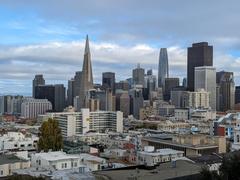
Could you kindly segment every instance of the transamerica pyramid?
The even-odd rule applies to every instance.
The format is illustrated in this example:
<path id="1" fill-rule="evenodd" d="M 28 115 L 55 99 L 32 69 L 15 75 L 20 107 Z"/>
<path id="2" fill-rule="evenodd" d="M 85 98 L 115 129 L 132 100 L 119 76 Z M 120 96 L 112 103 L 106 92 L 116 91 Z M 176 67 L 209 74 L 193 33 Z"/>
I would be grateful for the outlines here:
<path id="1" fill-rule="evenodd" d="M 91 59 L 91 55 L 89 46 L 89 42 L 88 35 L 87 35 L 86 39 L 84 55 L 84 59 L 82 69 L 82 76 L 80 90 L 80 107 L 83 108 L 88 108 L 88 100 L 87 95 L 89 90 L 92 89 L 93 89 L 93 79 L 92 70 Z"/>

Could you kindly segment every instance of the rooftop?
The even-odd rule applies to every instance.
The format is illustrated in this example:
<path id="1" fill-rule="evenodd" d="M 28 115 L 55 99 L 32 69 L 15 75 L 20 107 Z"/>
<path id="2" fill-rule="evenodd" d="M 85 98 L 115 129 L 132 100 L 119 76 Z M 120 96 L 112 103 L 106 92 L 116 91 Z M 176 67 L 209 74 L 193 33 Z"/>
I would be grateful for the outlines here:
<path id="1" fill-rule="evenodd" d="M 0 165 L 7 164 L 9 164 L 19 162 L 27 162 L 27 160 L 25 160 L 21 159 L 16 156 L 12 154 L 11 155 L 7 155 L 3 154 L 3 156 L 1 153 L 0 158 Z"/>
<path id="2" fill-rule="evenodd" d="M 34 156 L 37 156 L 48 161 L 55 161 L 69 159 L 77 159 L 80 157 L 76 155 L 69 155 L 64 152 L 60 151 L 55 151 L 53 152 L 42 152 L 34 154 Z"/>
<path id="3" fill-rule="evenodd" d="M 201 171 L 201 167 L 189 161 L 182 160 L 178 160 L 176 161 L 176 165 L 174 168 L 172 162 L 164 163 L 157 167 L 153 170 L 141 169 L 132 169 L 128 168 L 116 170 L 100 171 L 94 173 L 99 179 L 103 178 L 106 180 L 128 180 L 131 176 L 133 180 L 135 176 L 137 180 L 146 180 L 144 179 L 153 180 L 173 179 L 174 178 L 188 176 L 193 175 L 197 175 Z"/>

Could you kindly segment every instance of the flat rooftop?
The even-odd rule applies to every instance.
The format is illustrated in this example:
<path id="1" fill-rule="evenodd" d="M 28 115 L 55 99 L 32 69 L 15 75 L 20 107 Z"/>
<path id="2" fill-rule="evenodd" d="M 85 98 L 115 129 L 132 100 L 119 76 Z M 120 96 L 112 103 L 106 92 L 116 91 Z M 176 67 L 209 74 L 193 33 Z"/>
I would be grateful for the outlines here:
<path id="1" fill-rule="evenodd" d="M 170 145 L 184 148 L 195 149 L 207 149 L 218 148 L 218 146 L 216 145 L 197 145 L 185 144 L 181 144 L 174 142 L 173 142 L 170 140 L 165 140 L 157 138 L 151 137 L 145 137 L 141 139 L 146 141 L 158 143 Z"/>
<path id="2" fill-rule="evenodd" d="M 176 167 L 172 167 L 172 163 L 171 162 L 160 164 L 160 166 L 156 167 L 157 168 L 152 170 L 142 169 L 132 169 L 114 170 L 100 171 L 94 172 L 94 174 L 97 180 L 103 179 L 108 180 L 127 180 L 131 177 L 137 177 L 138 180 L 155 180 L 172 179 L 174 178 L 187 176 L 194 175 L 198 175 L 201 170 L 201 166 L 198 165 L 189 161 L 181 160 L 177 160 L 176 163 Z"/>
<path id="3" fill-rule="evenodd" d="M 0 165 L 9 164 L 19 162 L 27 162 L 27 160 L 25 160 L 21 159 L 16 156 L 11 154 L 11 155 L 2 154 L 1 156 L 0 154 Z"/>

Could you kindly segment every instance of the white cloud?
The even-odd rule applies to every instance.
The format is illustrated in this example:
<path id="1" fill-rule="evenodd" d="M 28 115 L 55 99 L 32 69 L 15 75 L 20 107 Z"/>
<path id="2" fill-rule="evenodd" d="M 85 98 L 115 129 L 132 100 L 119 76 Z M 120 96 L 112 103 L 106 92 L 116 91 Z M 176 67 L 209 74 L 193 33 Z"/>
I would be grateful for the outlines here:
<path id="1" fill-rule="evenodd" d="M 63 82 L 67 83 L 67 80 L 74 76 L 74 73 L 81 70 L 82 64 L 85 41 L 75 41 L 71 42 L 53 42 L 44 44 L 40 44 L 11 47 L 7 47 L 0 49 L 0 75 L 2 80 L 17 80 L 22 81 L 28 88 L 35 74 L 42 73 L 49 82 Z M 133 68 L 140 62 L 145 69 L 153 68 L 155 75 L 157 71 L 159 49 L 150 46 L 146 44 L 139 44 L 132 46 L 124 46 L 112 43 L 98 43 L 90 41 L 90 45 L 95 82 L 101 82 L 101 73 L 104 71 L 111 71 L 116 72 L 117 81 L 118 80 L 124 79 L 130 76 Z M 176 77 L 186 77 L 187 57 L 186 59 L 187 50 L 179 46 L 168 47 L 170 71 L 170 75 Z M 214 53 L 216 54 L 214 58 L 215 66 L 218 70 L 237 71 L 240 67 L 240 58 L 236 58 L 230 55 L 218 53 Z M 237 80 L 240 78 L 240 74 L 235 73 Z"/>

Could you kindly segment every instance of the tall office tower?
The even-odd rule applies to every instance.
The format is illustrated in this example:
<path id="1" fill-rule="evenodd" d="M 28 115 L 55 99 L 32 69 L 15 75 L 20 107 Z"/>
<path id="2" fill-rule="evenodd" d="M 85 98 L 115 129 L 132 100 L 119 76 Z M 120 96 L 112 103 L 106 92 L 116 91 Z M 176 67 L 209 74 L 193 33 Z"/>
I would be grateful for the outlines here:
<path id="1" fill-rule="evenodd" d="M 140 88 L 134 88 L 129 91 L 130 99 L 130 114 L 131 114 L 135 117 L 133 118 L 139 119 L 140 110 L 143 106 L 144 98 L 143 100 L 142 89 Z"/>
<path id="2" fill-rule="evenodd" d="M 64 110 L 65 106 L 65 88 L 63 84 L 59 84 L 55 85 L 44 85 L 36 86 L 36 95 L 35 93 L 36 99 L 47 99 L 52 103 L 52 107 L 53 111 L 60 112 Z"/>
<path id="3" fill-rule="evenodd" d="M 51 102 L 46 99 L 39 99 L 29 98 L 25 98 L 22 103 L 21 106 L 21 116 L 27 118 L 35 118 L 39 115 L 41 114 L 45 114 L 47 111 L 52 110 L 52 106 Z"/>
<path id="4" fill-rule="evenodd" d="M 120 111 L 123 112 L 123 116 L 125 117 L 129 117 L 128 116 L 130 113 L 130 98 L 128 92 L 125 92 L 121 94 L 120 99 Z"/>
<path id="5" fill-rule="evenodd" d="M 167 48 L 161 48 L 160 51 L 159 59 L 158 74 L 158 87 L 164 88 L 165 81 L 166 80 L 164 79 L 169 77 L 169 73 L 168 58 Z"/>
<path id="6" fill-rule="evenodd" d="M 115 89 L 117 90 L 121 90 L 128 91 L 130 88 L 128 81 L 124 80 L 126 81 L 122 81 L 115 83 Z"/>
<path id="7" fill-rule="evenodd" d="M 81 80 L 81 76 L 82 72 L 81 71 L 77 71 L 75 74 L 74 78 L 72 78 L 72 79 L 68 81 L 67 99 L 67 104 L 73 106 L 74 98 L 75 97 L 80 95 L 80 90 Z"/>
<path id="8" fill-rule="evenodd" d="M 140 67 L 140 64 L 138 64 L 137 68 L 133 69 L 132 74 L 133 82 L 133 86 L 138 85 L 142 85 L 143 88 L 144 84 L 144 73 L 145 75 L 144 69 Z"/>
<path id="9" fill-rule="evenodd" d="M 234 109 L 235 101 L 235 86 L 233 72 L 229 72 L 221 71 L 222 72 L 217 72 L 217 79 L 216 77 L 217 83 L 220 87 L 220 109 L 218 110 L 223 111 L 232 110 Z"/>
<path id="10" fill-rule="evenodd" d="M 169 101 L 170 99 L 172 89 L 179 86 L 179 78 L 165 78 L 165 82 L 164 85 L 165 83 L 164 94 L 163 98 L 165 101 Z"/>
<path id="11" fill-rule="evenodd" d="M 175 108 L 181 108 L 182 106 L 182 95 L 185 91 L 186 93 L 186 87 L 182 86 L 177 86 L 179 87 L 172 88 L 171 92 L 170 101 L 171 99 L 171 104 L 175 106 Z"/>
<path id="12" fill-rule="evenodd" d="M 208 66 L 203 66 L 201 67 L 195 67 L 195 73 L 194 78 L 195 76 L 194 83 L 194 90 L 196 91 L 199 89 L 203 89 L 208 92 L 209 92 L 209 102 L 211 109 L 215 111 L 216 109 L 216 70 L 214 67 Z"/>
<path id="13" fill-rule="evenodd" d="M 102 86 L 106 91 L 106 89 L 110 89 L 112 92 L 114 96 L 115 92 L 115 73 L 111 72 L 105 72 L 103 73 L 102 74 Z"/>
<path id="14" fill-rule="evenodd" d="M 188 90 L 193 91 L 194 91 L 194 80 L 195 78 L 194 73 L 195 67 L 204 66 L 212 66 L 213 64 L 213 46 L 209 46 L 207 42 L 202 42 L 198 43 L 195 43 L 191 45 L 193 46 L 188 48 L 187 61 L 187 82 Z"/>
<path id="15" fill-rule="evenodd" d="M 151 98 L 150 97 L 151 92 L 155 91 L 156 89 L 156 83 L 157 79 L 155 75 L 152 74 L 152 70 L 148 70 L 147 72 L 147 76 L 146 74 L 145 77 L 144 89 L 146 92 L 146 98 L 143 98 L 147 100 Z"/>
<path id="16" fill-rule="evenodd" d="M 67 95 L 67 105 L 69 106 L 73 106 L 74 102 L 73 104 L 74 100 L 74 79 L 70 79 L 72 80 L 68 80 L 68 84 Z"/>
<path id="17" fill-rule="evenodd" d="M 93 89 L 93 79 L 92 70 L 91 57 L 89 45 L 89 40 L 87 35 L 86 40 L 84 56 L 84 60 L 83 63 L 81 79 L 80 92 L 79 96 L 80 100 L 80 107 L 82 108 L 86 108 L 88 107 L 88 103 L 87 94 L 90 89 Z"/>
<path id="18" fill-rule="evenodd" d="M 21 114 L 21 105 L 23 100 L 23 96 L 17 95 L 19 96 L 13 96 L 10 101 L 10 106 L 9 113 L 14 114 Z"/>
<path id="19" fill-rule="evenodd" d="M 79 71 L 75 72 L 74 80 L 73 89 L 73 97 L 79 96 L 80 94 L 81 79 L 82 77 L 82 71 Z"/>
<path id="20" fill-rule="evenodd" d="M 42 74 L 37 74 L 39 75 L 35 75 L 35 77 L 32 83 L 32 97 L 36 98 L 35 97 L 35 87 L 39 85 L 45 85 L 45 79 L 44 79 Z"/>
<path id="21" fill-rule="evenodd" d="M 240 103 L 240 86 L 236 86 L 235 89 L 235 104 L 236 104 Z"/>
<path id="22" fill-rule="evenodd" d="M 183 78 L 182 85 L 183 87 L 187 88 L 187 78 Z"/>

